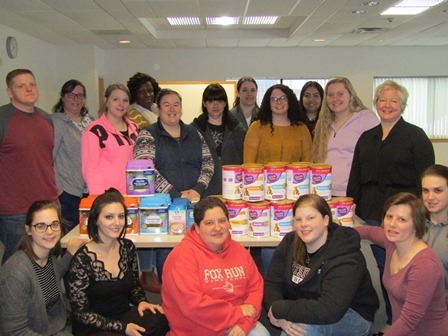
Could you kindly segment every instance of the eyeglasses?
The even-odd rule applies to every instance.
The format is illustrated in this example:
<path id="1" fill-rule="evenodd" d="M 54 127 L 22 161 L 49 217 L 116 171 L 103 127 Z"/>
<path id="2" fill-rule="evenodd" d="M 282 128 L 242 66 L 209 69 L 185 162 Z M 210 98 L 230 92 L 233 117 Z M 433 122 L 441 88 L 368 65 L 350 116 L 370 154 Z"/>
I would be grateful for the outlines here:
<path id="1" fill-rule="evenodd" d="M 286 95 L 282 95 L 284 96 L 276 97 L 271 97 L 270 100 L 272 103 L 283 102 L 287 101 L 288 99 Z"/>
<path id="2" fill-rule="evenodd" d="M 55 221 L 50 224 L 40 223 L 39 223 L 32 225 L 31 226 L 35 228 L 36 232 L 43 233 L 44 233 L 49 229 L 47 228 L 51 227 L 52 231 L 60 231 L 61 227 L 61 223 L 57 221 Z"/>
<path id="3" fill-rule="evenodd" d="M 71 99 L 76 99 L 74 98 L 80 99 L 84 99 L 85 97 L 84 93 L 80 93 L 76 94 L 72 93 L 67 93 L 67 97 Z"/>

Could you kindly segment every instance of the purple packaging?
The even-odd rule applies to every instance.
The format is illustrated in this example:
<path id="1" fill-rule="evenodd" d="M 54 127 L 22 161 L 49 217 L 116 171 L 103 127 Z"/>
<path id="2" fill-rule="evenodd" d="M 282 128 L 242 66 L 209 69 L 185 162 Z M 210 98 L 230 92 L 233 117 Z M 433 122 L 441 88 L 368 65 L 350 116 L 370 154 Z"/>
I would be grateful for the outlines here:
<path id="1" fill-rule="evenodd" d="M 127 163 L 126 174 L 126 193 L 128 196 L 139 197 L 149 196 L 153 196 L 155 192 L 154 187 L 155 177 L 154 166 L 152 160 L 132 160 Z"/>

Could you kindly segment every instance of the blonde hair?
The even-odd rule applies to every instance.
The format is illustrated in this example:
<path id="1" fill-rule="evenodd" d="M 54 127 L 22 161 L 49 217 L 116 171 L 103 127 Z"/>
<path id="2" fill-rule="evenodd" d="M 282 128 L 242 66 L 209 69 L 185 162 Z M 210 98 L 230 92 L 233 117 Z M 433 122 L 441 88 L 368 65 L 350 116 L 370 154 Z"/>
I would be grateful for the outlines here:
<path id="1" fill-rule="evenodd" d="M 374 102 L 375 107 L 381 94 L 385 91 L 390 90 L 395 90 L 397 93 L 400 102 L 401 112 L 402 113 L 403 113 L 406 106 L 407 106 L 407 102 L 409 95 L 407 89 L 403 86 L 392 80 L 388 80 L 381 84 L 375 89 Z"/>
<path id="2" fill-rule="evenodd" d="M 313 145 L 313 162 L 325 162 L 327 155 L 330 126 L 335 119 L 335 113 L 330 110 L 326 101 L 326 96 L 329 86 L 333 84 L 342 83 L 349 93 L 351 97 L 349 107 L 352 113 L 368 108 L 363 103 L 348 78 L 344 77 L 335 77 L 326 84 L 324 97 L 325 101 L 322 105 L 319 115 L 319 118 L 316 124 Z"/>
<path id="3" fill-rule="evenodd" d="M 105 95 L 105 100 L 103 104 L 101 106 L 98 111 L 98 116 L 100 117 L 103 113 L 107 112 L 107 108 L 106 103 L 107 99 L 109 98 L 113 91 L 118 90 L 120 90 L 127 94 L 128 98 L 130 99 L 131 96 L 129 90 L 125 85 L 118 83 L 116 84 L 112 84 L 108 86 L 105 92 L 104 97 Z"/>

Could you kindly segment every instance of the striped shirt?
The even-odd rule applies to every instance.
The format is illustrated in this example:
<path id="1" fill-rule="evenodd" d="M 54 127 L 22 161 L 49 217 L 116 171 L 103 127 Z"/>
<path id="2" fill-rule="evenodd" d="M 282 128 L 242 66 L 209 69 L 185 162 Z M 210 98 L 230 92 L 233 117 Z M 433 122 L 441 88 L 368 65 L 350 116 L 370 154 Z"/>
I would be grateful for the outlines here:
<path id="1" fill-rule="evenodd" d="M 60 298 L 56 280 L 53 267 L 52 257 L 49 257 L 47 264 L 43 267 L 37 264 L 37 263 L 34 259 L 30 257 L 32 264 L 38 278 L 38 280 L 45 302 L 46 306 L 46 310 L 49 311 L 53 306 Z"/>

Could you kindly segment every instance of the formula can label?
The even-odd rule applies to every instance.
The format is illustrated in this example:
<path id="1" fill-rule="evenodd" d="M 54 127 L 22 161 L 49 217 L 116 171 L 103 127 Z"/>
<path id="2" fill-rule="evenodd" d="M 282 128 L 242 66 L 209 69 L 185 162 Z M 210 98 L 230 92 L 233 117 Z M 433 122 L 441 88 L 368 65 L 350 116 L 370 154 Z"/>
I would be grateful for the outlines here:
<path id="1" fill-rule="evenodd" d="M 299 197 L 310 193 L 310 170 L 309 163 L 293 163 L 287 166 L 286 170 L 287 184 L 287 199 L 293 200 L 297 200 Z"/>
<path id="2" fill-rule="evenodd" d="M 280 164 L 270 164 L 266 165 L 264 169 L 265 191 L 265 196 L 264 196 L 266 200 L 284 200 L 286 197 L 286 174 L 285 165 Z"/>
<path id="3" fill-rule="evenodd" d="M 337 202 L 338 224 L 342 226 L 347 226 L 352 227 L 353 225 L 353 198 L 347 197 L 338 197 L 336 198 Z"/>
<path id="4" fill-rule="evenodd" d="M 261 202 L 253 203 L 248 203 L 249 218 L 248 223 L 249 227 L 248 228 L 248 235 L 255 237 L 266 237 L 270 235 L 270 203 L 266 201 Z"/>
<path id="5" fill-rule="evenodd" d="M 327 204 L 329 205 L 332 215 L 332 218 L 333 222 L 338 223 L 338 201 L 334 198 L 330 199 L 332 200 L 327 200 Z"/>
<path id="6" fill-rule="evenodd" d="M 293 230 L 292 223 L 293 217 L 292 210 L 294 202 L 291 200 L 285 200 L 283 201 L 276 201 L 271 202 L 270 207 L 270 216 L 271 236 L 282 237 Z"/>
<path id="7" fill-rule="evenodd" d="M 331 193 L 332 189 L 331 186 L 331 182 L 332 166 L 328 164 L 312 164 L 311 167 L 311 178 L 310 176 L 311 184 L 311 193 L 318 195 L 327 200 L 331 199 Z"/>
<path id="8" fill-rule="evenodd" d="M 248 206 L 246 201 L 237 200 L 233 201 L 229 200 L 226 204 L 229 214 L 229 222 L 231 227 L 230 229 L 232 235 L 247 235 L 248 229 Z"/>
<path id="9" fill-rule="evenodd" d="M 225 199 L 232 200 L 242 200 L 243 176 L 242 167 L 240 166 L 224 165 L 222 168 L 222 194 Z"/>
<path id="10" fill-rule="evenodd" d="M 264 174 L 263 165 L 259 164 L 245 164 L 242 166 L 243 172 L 243 194 L 242 199 L 251 202 L 256 202 L 264 200 Z"/>

